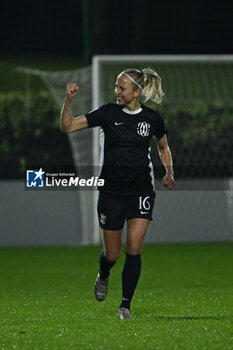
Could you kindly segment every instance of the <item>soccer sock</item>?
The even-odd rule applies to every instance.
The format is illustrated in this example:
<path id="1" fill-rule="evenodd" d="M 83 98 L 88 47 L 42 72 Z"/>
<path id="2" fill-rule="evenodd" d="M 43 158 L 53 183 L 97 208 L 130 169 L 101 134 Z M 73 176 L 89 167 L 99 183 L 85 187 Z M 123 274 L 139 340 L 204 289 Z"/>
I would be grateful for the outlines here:
<path id="1" fill-rule="evenodd" d="M 124 307 L 128 309 L 130 309 L 130 304 L 135 290 L 138 282 L 141 270 L 141 254 L 135 255 L 126 254 L 126 258 L 124 266 L 122 273 L 122 290 L 123 294 L 122 301 L 120 305 L 120 307 Z"/>
<path id="2" fill-rule="evenodd" d="M 99 272 L 102 278 L 104 279 L 108 277 L 110 273 L 110 269 L 115 265 L 115 262 L 109 260 L 105 257 L 104 252 L 103 250 L 100 254 L 99 259 Z"/>

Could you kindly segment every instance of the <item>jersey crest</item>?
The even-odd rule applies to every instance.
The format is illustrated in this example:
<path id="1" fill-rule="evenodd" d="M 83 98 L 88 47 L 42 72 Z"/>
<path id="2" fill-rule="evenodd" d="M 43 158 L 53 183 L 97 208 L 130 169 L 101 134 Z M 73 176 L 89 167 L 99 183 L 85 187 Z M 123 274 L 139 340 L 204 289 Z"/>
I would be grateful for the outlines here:
<path id="1" fill-rule="evenodd" d="M 139 124 L 138 122 L 137 131 L 137 132 L 140 136 L 145 137 L 149 135 L 150 129 L 150 124 L 146 122 L 140 122 Z"/>

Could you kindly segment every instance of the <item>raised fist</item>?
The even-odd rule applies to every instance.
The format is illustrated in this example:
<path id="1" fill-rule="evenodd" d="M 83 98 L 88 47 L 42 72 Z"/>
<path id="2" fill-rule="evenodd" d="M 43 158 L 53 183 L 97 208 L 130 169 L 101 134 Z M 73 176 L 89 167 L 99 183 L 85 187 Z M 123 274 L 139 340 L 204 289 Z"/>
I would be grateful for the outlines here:
<path id="1" fill-rule="evenodd" d="M 76 94 L 79 88 L 77 84 L 75 83 L 68 83 L 67 86 L 66 95 L 67 99 L 72 100 Z"/>

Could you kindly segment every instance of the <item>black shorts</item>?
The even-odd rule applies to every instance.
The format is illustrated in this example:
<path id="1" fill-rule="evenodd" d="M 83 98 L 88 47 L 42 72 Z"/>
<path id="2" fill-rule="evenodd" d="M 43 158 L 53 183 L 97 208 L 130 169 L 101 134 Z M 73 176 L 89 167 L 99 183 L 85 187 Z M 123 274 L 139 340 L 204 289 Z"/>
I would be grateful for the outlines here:
<path id="1" fill-rule="evenodd" d="M 152 213 L 154 205 L 155 192 L 151 191 L 153 192 L 148 192 L 128 194 L 120 195 L 122 194 L 115 194 L 107 192 L 100 192 L 99 197 L 97 209 L 98 213 L 99 223 L 101 228 L 107 230 L 119 230 L 123 228 L 125 220 L 128 220 L 134 218 L 143 218 L 147 219 L 152 220 Z"/>

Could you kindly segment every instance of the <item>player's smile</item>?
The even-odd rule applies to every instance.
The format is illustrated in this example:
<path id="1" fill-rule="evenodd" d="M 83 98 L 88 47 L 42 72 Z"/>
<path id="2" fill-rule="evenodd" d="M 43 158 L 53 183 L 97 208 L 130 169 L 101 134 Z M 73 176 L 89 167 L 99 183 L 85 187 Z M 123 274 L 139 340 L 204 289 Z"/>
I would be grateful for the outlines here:
<path id="1" fill-rule="evenodd" d="M 134 103 L 139 94 L 138 91 L 140 90 L 135 90 L 132 85 L 131 81 L 126 77 L 122 75 L 119 75 L 116 82 L 115 87 L 116 100 L 117 104 L 133 110 L 135 109 Z"/>

